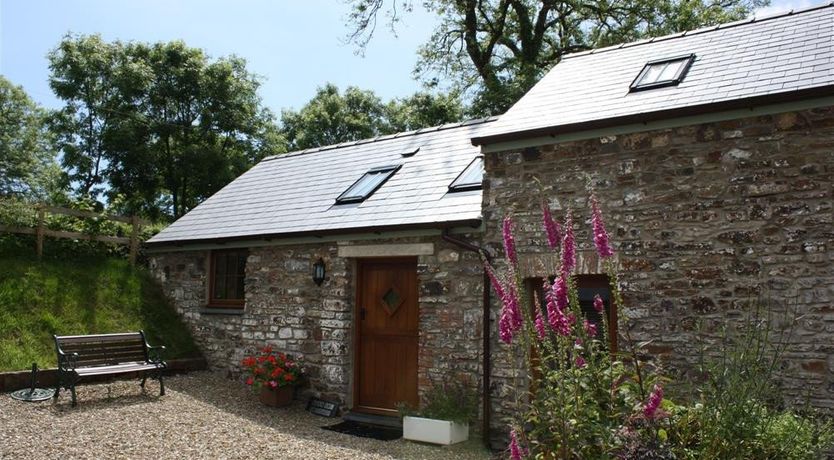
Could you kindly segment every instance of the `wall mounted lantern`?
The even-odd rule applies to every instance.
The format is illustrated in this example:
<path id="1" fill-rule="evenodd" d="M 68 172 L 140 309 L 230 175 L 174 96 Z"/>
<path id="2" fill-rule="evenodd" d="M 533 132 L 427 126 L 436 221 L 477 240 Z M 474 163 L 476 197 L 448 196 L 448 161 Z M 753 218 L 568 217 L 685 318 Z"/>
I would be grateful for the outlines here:
<path id="1" fill-rule="evenodd" d="M 324 260 L 320 258 L 313 264 L 312 273 L 312 278 L 316 285 L 321 286 L 321 285 L 325 279 L 325 265 Z"/>

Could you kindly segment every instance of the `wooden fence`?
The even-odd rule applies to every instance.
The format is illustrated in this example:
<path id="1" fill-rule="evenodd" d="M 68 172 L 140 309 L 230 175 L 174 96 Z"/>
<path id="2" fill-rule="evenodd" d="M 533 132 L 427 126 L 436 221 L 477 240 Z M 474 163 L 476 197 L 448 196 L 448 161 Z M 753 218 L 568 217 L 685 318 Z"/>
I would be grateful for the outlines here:
<path id="1" fill-rule="evenodd" d="M 146 222 L 135 216 L 124 216 L 105 214 L 59 207 L 42 205 L 37 207 L 37 224 L 35 228 L 10 226 L 0 224 L 0 232 L 36 235 L 36 250 L 38 258 L 42 258 L 43 250 L 43 243 L 46 236 L 58 238 L 88 240 L 125 245 L 129 245 L 129 258 L 131 265 L 135 264 L 140 242 L 140 228 Z M 101 218 L 112 221 L 126 223 L 131 225 L 131 232 L 130 237 L 99 235 L 76 232 L 53 230 L 46 228 L 45 218 L 47 213 L 65 215 L 83 218 Z"/>

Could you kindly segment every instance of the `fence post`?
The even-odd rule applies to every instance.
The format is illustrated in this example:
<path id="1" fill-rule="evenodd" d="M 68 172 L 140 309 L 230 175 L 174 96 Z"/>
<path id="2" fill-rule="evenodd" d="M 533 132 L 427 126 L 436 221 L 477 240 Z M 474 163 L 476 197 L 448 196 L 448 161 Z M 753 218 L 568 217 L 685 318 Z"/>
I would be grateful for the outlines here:
<path id="1" fill-rule="evenodd" d="M 131 222 L 132 230 L 130 240 L 130 246 L 129 259 L 131 266 L 134 266 L 136 261 L 138 252 L 139 236 L 139 219 L 134 214 L 131 218 Z"/>
<path id="2" fill-rule="evenodd" d="M 37 206 L 37 214 L 38 222 L 36 232 L 36 253 L 39 260 L 42 258 L 43 253 L 44 231 L 44 216 L 45 212 L 43 204 Z"/>

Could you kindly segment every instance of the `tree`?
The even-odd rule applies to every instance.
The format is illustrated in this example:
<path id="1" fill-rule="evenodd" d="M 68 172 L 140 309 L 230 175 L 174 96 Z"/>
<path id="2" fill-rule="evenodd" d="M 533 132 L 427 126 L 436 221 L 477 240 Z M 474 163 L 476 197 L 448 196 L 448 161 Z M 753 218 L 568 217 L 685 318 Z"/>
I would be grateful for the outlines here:
<path id="1" fill-rule="evenodd" d="M 464 117 L 465 110 L 457 93 L 441 94 L 434 94 L 426 92 L 419 92 L 409 97 L 393 100 L 387 104 L 386 111 L 389 132 L 398 132 L 407 131 L 461 121 Z"/>
<path id="2" fill-rule="evenodd" d="M 211 60 L 201 50 L 189 47 L 180 41 L 153 44 L 105 42 L 98 36 L 67 36 L 50 56 L 52 89 L 66 104 L 54 119 L 53 125 L 61 140 L 64 162 L 78 193 L 95 198 L 103 193 L 111 206 L 122 212 L 142 213 L 152 218 L 179 217 L 225 185 L 267 154 L 280 152 L 283 144 L 274 122 L 275 116 L 260 103 L 258 79 L 246 70 L 246 62 L 234 56 Z"/>
<path id="3" fill-rule="evenodd" d="M 132 61 L 143 63 L 145 79 L 142 83 L 140 117 L 125 121 L 123 139 L 139 139 L 140 143 L 123 143 L 112 153 L 112 186 L 123 194 L 135 189 L 144 192 L 141 202 L 146 202 L 157 190 L 170 200 L 170 212 L 175 217 L 179 217 L 235 178 L 272 149 L 272 143 L 265 135 L 271 132 L 272 114 L 263 108 L 257 92 L 259 85 L 257 78 L 246 70 L 245 60 L 235 57 L 222 58 L 211 62 L 201 50 L 187 47 L 182 41 L 152 44 L 131 44 L 126 51 Z"/>
<path id="4" fill-rule="evenodd" d="M 385 103 L 371 91 L 349 86 L 342 94 L 334 84 L 327 84 L 318 89 L 315 96 L 299 111 L 283 110 L 281 120 L 281 131 L 287 143 L 288 150 L 298 150 L 375 137 L 382 135 L 460 121 L 464 112 L 458 97 L 454 94 L 438 95 L 422 92 L 403 99 L 394 99 Z"/>
<path id="5" fill-rule="evenodd" d="M 296 150 L 327 145 L 373 137 L 386 132 L 384 119 L 385 107 L 381 100 L 371 91 L 349 86 L 342 95 L 336 86 L 329 83 L 318 89 L 314 97 L 298 111 L 284 110 L 281 117 L 281 127 L 288 143 L 288 150 Z"/>
<path id="6" fill-rule="evenodd" d="M 60 189 L 60 170 L 57 166 L 56 157 L 51 135 L 45 128 L 45 111 L 29 98 L 22 87 L 14 85 L 8 80 L 0 75 L 0 195 L 14 195 L 37 200 L 46 200 Z"/>
<path id="7" fill-rule="evenodd" d="M 103 171 L 106 165 L 107 140 L 115 118 L 121 116 L 121 93 L 125 90 L 124 85 L 117 84 L 118 60 L 123 47 L 121 43 L 106 43 L 99 35 L 74 37 L 67 35 L 48 56 L 51 74 L 49 80 L 50 86 L 57 97 L 65 102 L 64 107 L 52 115 L 51 130 L 57 137 L 58 146 L 62 153 L 62 163 L 70 181 L 81 196 L 95 199 L 104 189 Z"/>
<path id="8" fill-rule="evenodd" d="M 436 86 L 440 79 L 446 78 L 453 82 L 450 86 L 473 98 L 473 113 L 480 116 L 503 113 L 539 80 L 544 73 L 569 53 L 741 19 L 758 7 L 768 4 L 770 0 L 642 0 L 585 2 L 572 0 L 425 0 L 424 7 L 440 16 L 440 22 L 428 42 L 421 47 L 415 71 L 428 86 Z M 352 31 L 349 38 L 362 49 L 374 35 L 378 15 L 385 14 L 392 29 L 413 6 L 413 0 L 352 0 L 348 21 Z"/>

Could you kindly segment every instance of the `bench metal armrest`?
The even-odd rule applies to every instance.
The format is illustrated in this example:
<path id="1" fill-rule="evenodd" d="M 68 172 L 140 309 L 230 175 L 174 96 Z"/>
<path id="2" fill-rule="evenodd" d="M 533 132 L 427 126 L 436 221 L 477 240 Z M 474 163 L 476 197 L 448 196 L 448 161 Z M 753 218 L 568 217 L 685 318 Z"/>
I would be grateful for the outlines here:
<path id="1" fill-rule="evenodd" d="M 167 365 L 164 360 L 164 356 L 163 355 L 166 350 L 166 346 L 147 346 L 149 362 L 153 364 L 161 365 L 165 368 Z"/>
<path id="2" fill-rule="evenodd" d="M 74 370 L 78 367 L 77 362 L 79 357 L 78 353 L 73 352 L 68 354 L 58 349 L 58 366 L 62 371 L 69 372 Z"/>

